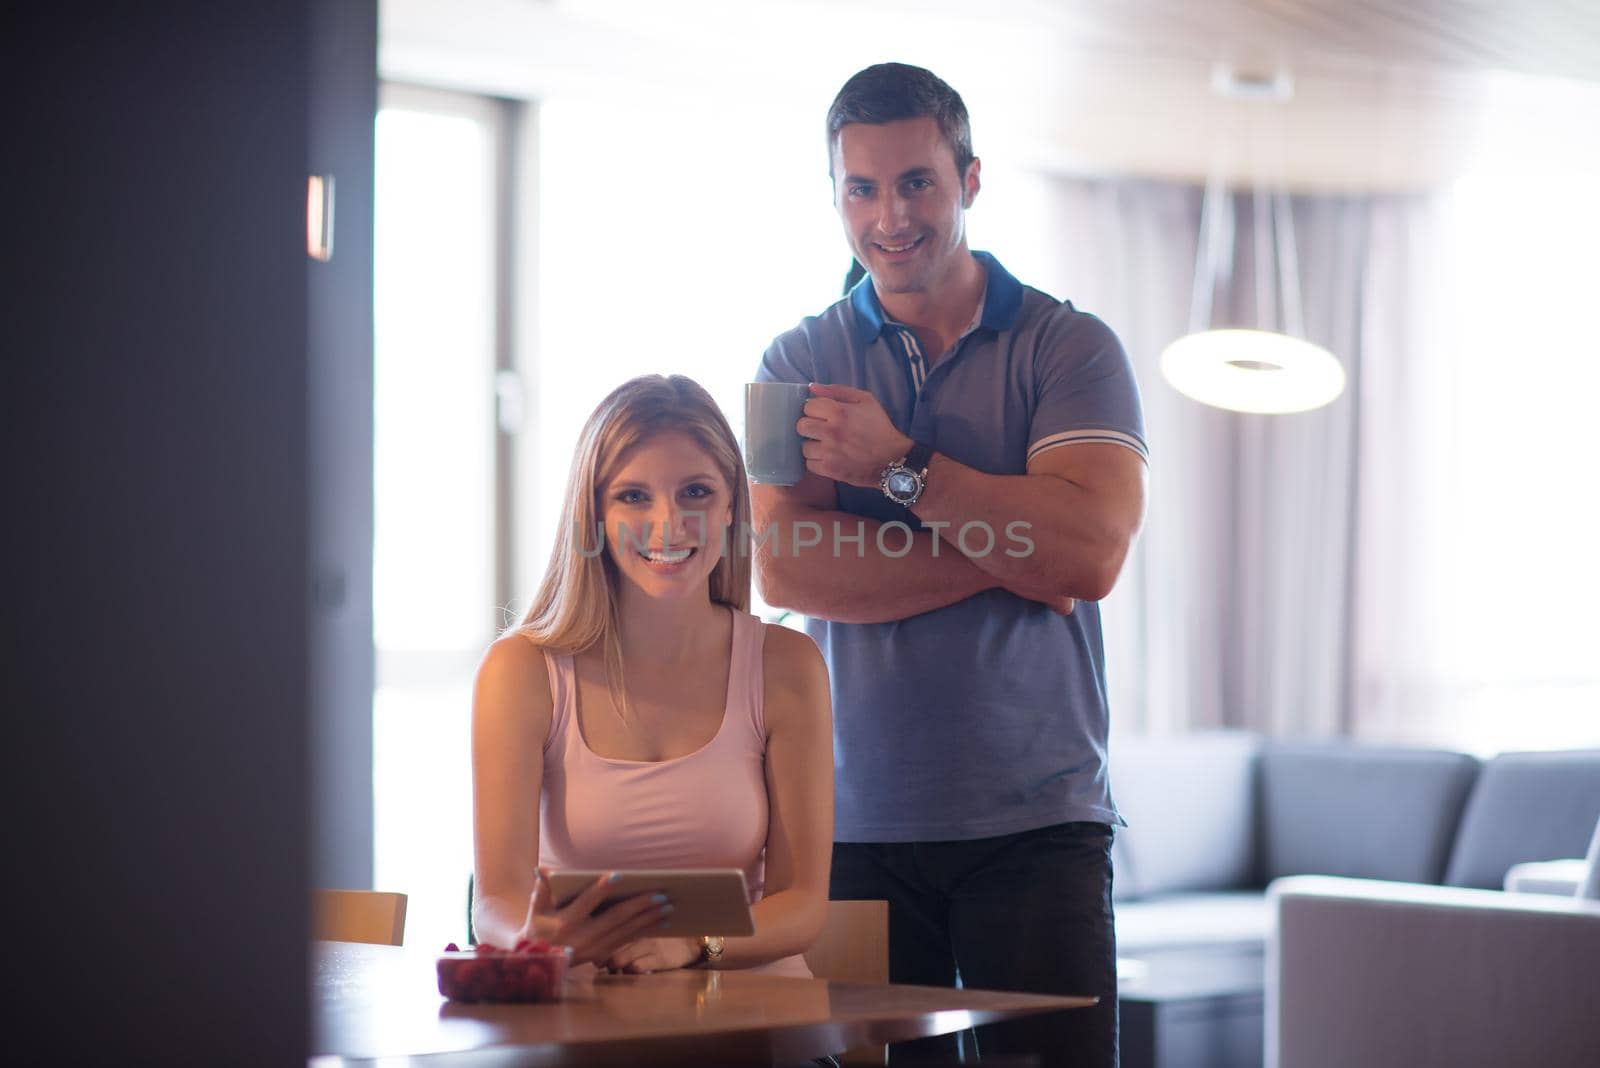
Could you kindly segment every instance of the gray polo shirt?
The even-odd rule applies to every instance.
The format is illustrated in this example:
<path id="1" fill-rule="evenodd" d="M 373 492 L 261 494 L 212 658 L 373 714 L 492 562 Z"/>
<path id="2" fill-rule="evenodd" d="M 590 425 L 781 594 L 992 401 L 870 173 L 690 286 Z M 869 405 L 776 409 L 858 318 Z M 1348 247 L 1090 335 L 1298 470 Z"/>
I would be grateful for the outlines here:
<path id="1" fill-rule="evenodd" d="M 1099 605 L 1081 602 L 1068 618 L 1002 590 L 990 590 L 934 611 L 886 624 L 849 624 L 810 619 L 807 628 L 828 661 L 833 696 L 836 767 L 836 840 L 856 843 L 955 840 L 997 836 L 1068 821 L 1119 823 L 1106 773 L 1107 704 Z M 1116 336 L 1101 321 L 1016 280 L 991 255 L 977 252 L 988 278 L 980 315 L 947 356 L 930 366 L 909 330 L 886 318 L 868 277 L 836 304 L 774 340 L 762 359 L 758 380 L 841 383 L 872 391 L 901 431 L 965 465 L 993 474 L 1023 474 L 1029 458 L 1045 450 L 1088 441 L 1117 443 L 1146 456 L 1140 398 L 1130 364 Z M 839 506 L 846 512 L 921 528 L 915 516 L 874 490 L 838 484 Z M 995 552 L 1015 545 L 998 530 Z M 890 534 L 885 543 L 895 552 L 903 539 Z"/>

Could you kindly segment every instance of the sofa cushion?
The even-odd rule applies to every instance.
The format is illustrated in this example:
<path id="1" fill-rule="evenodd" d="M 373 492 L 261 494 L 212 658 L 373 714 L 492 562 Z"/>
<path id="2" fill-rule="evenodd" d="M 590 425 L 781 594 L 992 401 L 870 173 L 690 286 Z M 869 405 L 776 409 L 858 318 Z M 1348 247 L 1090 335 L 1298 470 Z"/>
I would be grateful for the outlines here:
<path id="1" fill-rule="evenodd" d="M 1113 855 L 1118 901 L 1177 891 L 1239 889 L 1255 885 L 1254 764 L 1262 740 L 1255 734 L 1239 731 L 1204 731 L 1164 736 L 1114 737 L 1110 752 L 1110 779 L 1115 801 L 1128 826 L 1119 830 Z"/>
<path id="2" fill-rule="evenodd" d="M 1265 881 L 1288 875 L 1313 874 L 1437 884 L 1444 874 L 1451 842 L 1470 788 L 1478 771 L 1478 760 L 1465 754 L 1426 749 L 1378 747 L 1343 743 L 1299 744 L 1273 743 L 1263 748 L 1259 774 Z"/>
<path id="3" fill-rule="evenodd" d="M 1125 829 L 1119 827 L 1115 833 L 1112 850 L 1113 900 L 1118 902 L 1135 898 L 1137 894 L 1132 879 L 1132 863 L 1127 854 L 1126 835 Z"/>
<path id="4" fill-rule="evenodd" d="M 1118 956 L 1127 957 L 1168 949 L 1211 948 L 1251 949 L 1264 946 L 1272 915 L 1265 894 L 1259 890 L 1225 893 L 1184 893 L 1121 903 L 1115 906 L 1115 927 Z"/>
<path id="5" fill-rule="evenodd" d="M 1448 885 L 1500 889 L 1510 867 L 1520 862 L 1583 857 L 1600 815 L 1600 749 L 1552 752 L 1505 753 L 1487 761 L 1467 803 L 1444 880 Z"/>
<path id="6" fill-rule="evenodd" d="M 1585 857 L 1585 868 L 1582 879 L 1576 891 L 1577 897 L 1593 900 L 1600 900 L 1600 821 L 1598 821 Z"/>
<path id="7" fill-rule="evenodd" d="M 1586 876 L 1587 865 L 1585 860 L 1578 858 L 1547 861 L 1532 861 L 1511 865 L 1506 874 L 1503 887 L 1507 893 L 1535 893 L 1570 897 L 1576 895 Z"/>

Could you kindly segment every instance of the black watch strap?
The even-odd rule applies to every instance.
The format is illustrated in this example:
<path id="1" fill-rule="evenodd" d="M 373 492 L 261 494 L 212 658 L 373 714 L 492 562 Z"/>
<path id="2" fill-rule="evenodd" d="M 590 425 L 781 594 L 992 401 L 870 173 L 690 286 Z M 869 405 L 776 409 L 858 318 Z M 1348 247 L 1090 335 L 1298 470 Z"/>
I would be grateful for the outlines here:
<path id="1" fill-rule="evenodd" d="M 934 450 L 932 446 L 919 442 L 915 442 L 903 461 L 903 466 L 912 471 L 920 473 L 926 470 L 933 454 Z"/>

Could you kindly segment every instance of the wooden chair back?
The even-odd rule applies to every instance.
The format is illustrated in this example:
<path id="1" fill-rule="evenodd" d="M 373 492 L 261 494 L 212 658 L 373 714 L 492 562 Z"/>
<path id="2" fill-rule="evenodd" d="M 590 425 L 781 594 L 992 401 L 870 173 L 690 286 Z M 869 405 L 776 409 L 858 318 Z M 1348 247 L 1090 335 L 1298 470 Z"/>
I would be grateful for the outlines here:
<path id="1" fill-rule="evenodd" d="M 887 983 L 889 975 L 888 937 L 888 902 L 880 900 L 828 901 L 828 913 L 822 933 L 804 956 L 809 969 L 818 978 L 842 982 Z M 837 1060 L 847 1068 L 881 1068 L 886 1062 L 886 1046 L 843 1051 Z"/>
<path id="2" fill-rule="evenodd" d="M 809 969 L 818 978 L 850 982 L 887 983 L 889 971 L 888 944 L 888 903 L 880 900 L 828 901 L 828 913 L 822 933 L 804 956 Z"/>
<path id="3" fill-rule="evenodd" d="M 342 890 L 316 890 L 313 894 L 313 938 L 321 940 L 358 942 L 397 946 L 402 945 L 408 896 L 400 893 Z"/>

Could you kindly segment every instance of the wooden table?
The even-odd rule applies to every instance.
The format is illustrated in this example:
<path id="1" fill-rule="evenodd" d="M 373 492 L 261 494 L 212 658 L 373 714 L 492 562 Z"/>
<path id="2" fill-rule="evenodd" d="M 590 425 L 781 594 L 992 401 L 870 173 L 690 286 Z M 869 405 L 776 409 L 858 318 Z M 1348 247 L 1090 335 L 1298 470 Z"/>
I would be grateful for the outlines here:
<path id="1" fill-rule="evenodd" d="M 566 998 L 560 1002 L 528 1005 L 458 1004 L 444 1000 L 437 991 L 433 954 L 386 946 L 324 942 L 313 945 L 313 1068 L 356 1060 L 445 1054 L 447 1063 L 550 1066 L 561 1065 L 788 1064 L 843 1050 L 951 1032 L 1020 1016 L 1092 1006 L 1098 999 L 909 986 L 858 984 L 786 978 L 733 971 L 678 971 L 645 976 L 598 976 L 587 980 L 569 979 Z"/>

